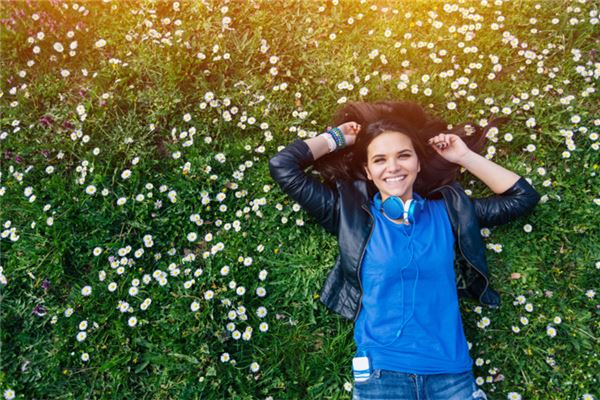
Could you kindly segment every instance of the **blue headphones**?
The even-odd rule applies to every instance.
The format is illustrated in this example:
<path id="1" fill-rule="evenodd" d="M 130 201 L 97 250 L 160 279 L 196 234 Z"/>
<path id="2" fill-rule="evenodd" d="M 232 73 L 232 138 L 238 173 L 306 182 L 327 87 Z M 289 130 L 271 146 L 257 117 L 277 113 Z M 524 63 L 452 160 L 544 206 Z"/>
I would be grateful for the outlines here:
<path id="1" fill-rule="evenodd" d="M 400 197 L 394 196 L 390 196 L 382 203 L 380 192 L 377 192 L 373 199 L 376 207 L 384 212 L 390 219 L 398 219 L 402 217 L 404 220 L 408 220 L 412 225 L 415 221 L 416 215 L 424 206 L 424 200 L 415 193 L 413 198 L 404 203 Z"/>

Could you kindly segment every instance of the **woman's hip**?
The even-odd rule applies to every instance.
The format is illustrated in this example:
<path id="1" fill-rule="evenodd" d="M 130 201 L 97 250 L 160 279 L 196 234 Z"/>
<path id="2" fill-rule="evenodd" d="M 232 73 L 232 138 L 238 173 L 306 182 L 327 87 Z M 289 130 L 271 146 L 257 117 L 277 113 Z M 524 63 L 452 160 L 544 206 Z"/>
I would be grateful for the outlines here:
<path id="1" fill-rule="evenodd" d="M 354 382 L 353 400 L 373 399 L 384 400 L 473 400 L 487 400 L 486 394 L 476 385 L 472 370 L 460 373 L 423 375 L 379 369 L 375 369 L 366 381 Z"/>

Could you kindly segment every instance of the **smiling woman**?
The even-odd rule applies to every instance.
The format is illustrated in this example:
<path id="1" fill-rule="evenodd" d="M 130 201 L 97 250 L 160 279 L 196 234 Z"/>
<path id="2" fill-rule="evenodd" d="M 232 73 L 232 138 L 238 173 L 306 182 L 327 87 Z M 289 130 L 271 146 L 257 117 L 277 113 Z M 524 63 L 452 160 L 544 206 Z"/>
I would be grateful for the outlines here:
<path id="1" fill-rule="evenodd" d="M 320 299 L 328 308 L 354 322 L 354 335 L 357 351 L 353 360 L 354 398 L 402 399 L 407 398 L 440 399 L 486 399 L 485 393 L 477 387 L 472 370 L 472 362 L 460 315 L 458 299 L 460 295 L 470 296 L 489 306 L 499 306 L 499 295 L 490 287 L 479 223 L 488 226 L 501 224 L 532 211 L 540 196 L 524 179 L 474 152 L 464 141 L 478 148 L 481 144 L 485 133 L 481 128 L 463 125 L 450 131 L 443 121 L 433 119 L 414 103 L 352 103 L 337 114 L 338 126 L 314 138 L 296 141 L 270 159 L 270 172 L 278 184 L 328 231 L 338 238 L 340 254 L 323 287 Z M 454 178 L 461 166 L 480 179 L 498 195 L 483 199 L 470 199 Z M 308 176 L 303 170 L 322 157 L 318 170 L 330 181 L 328 186 Z M 454 267 L 455 253 L 459 262 L 456 277 Z"/>
<path id="2" fill-rule="evenodd" d="M 412 198 L 412 188 L 420 168 L 419 160 L 411 140 L 406 134 L 386 129 L 385 124 L 379 123 L 369 127 L 369 129 L 382 132 L 371 143 L 368 149 L 367 163 L 364 167 L 367 176 L 380 190 L 381 198 L 384 202 L 390 196 L 400 197 L 405 202 Z"/>

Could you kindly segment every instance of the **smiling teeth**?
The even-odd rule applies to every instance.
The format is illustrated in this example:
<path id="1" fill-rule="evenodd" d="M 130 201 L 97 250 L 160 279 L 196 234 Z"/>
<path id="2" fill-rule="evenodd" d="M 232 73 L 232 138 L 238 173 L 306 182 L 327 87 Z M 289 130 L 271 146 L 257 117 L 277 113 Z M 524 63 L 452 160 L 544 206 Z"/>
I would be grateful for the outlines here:
<path id="1" fill-rule="evenodd" d="M 399 176 L 401 177 L 388 178 L 384 181 L 389 182 L 395 182 L 400 181 L 405 179 L 405 176 Z"/>

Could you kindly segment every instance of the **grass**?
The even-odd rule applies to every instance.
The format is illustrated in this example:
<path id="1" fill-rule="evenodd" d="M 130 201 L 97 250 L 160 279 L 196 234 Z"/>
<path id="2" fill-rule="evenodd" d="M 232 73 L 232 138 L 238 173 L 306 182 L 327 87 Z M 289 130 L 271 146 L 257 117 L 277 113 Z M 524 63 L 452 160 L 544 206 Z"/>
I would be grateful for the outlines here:
<path id="1" fill-rule="evenodd" d="M 496 114 L 511 117 L 495 138 L 493 160 L 528 178 L 544 197 L 532 215 L 492 230 L 485 242 L 502 245 L 502 252 L 487 252 L 494 286 L 504 299 L 501 309 L 481 309 L 468 300 L 460 304 L 476 376 L 490 399 L 586 399 L 598 397 L 599 306 L 596 293 L 600 266 L 598 238 L 600 191 L 598 180 L 598 55 L 594 46 L 598 31 L 598 8 L 590 1 L 489 1 L 440 2 L 331 1 L 207 2 L 5 2 L 0 10 L 1 151 L 0 328 L 1 350 L 0 388 L 5 398 L 74 398 L 348 399 L 354 346 L 351 323 L 330 312 L 319 301 L 320 288 L 337 254 L 336 242 L 279 190 L 268 174 L 268 159 L 283 145 L 321 132 L 344 101 L 402 99 L 420 102 L 451 123 L 485 120 Z M 484 185 L 465 173 L 460 182 L 476 196 L 490 194 Z M 487 328 L 476 327 L 483 316 L 492 320 Z M 83 297 L 81 288 L 90 285 L 93 294 Z M 235 339 L 250 327 L 251 337 Z M 80 331 L 88 332 L 84 341 L 75 339 Z M 267 316 L 258 316 L 258 307 L 266 307 Z M 130 304 L 121 313 L 119 300 Z M 344 81 L 354 88 L 338 88 Z"/>

